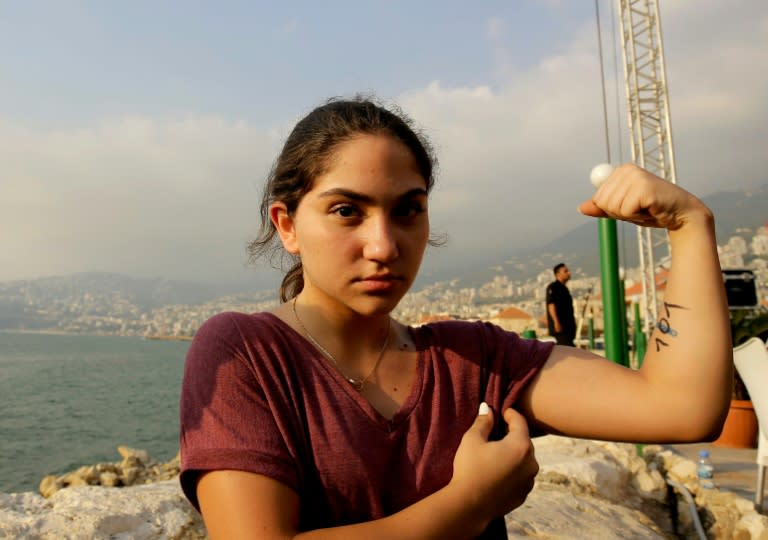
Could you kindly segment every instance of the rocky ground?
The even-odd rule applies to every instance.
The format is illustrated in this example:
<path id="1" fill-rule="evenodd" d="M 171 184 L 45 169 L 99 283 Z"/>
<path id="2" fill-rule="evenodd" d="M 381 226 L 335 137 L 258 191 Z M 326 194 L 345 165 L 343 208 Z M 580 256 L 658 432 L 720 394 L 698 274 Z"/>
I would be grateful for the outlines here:
<path id="1" fill-rule="evenodd" d="M 509 538 L 626 540 L 642 539 L 700 538 L 697 528 L 712 539 L 768 540 L 768 517 L 755 513 L 751 502 L 730 493 L 700 488 L 695 475 L 695 464 L 661 447 L 645 447 L 643 456 L 638 456 L 635 445 L 598 442 L 548 436 L 535 439 L 536 455 L 541 467 L 534 490 L 523 505 L 506 517 Z M 41 493 L 0 494 L 0 538 L 51 539 L 138 539 L 206 539 L 204 526 L 199 516 L 185 499 L 178 485 L 178 458 L 168 463 L 156 463 L 143 451 L 119 447 L 122 461 L 83 467 L 66 475 L 45 477 L 40 486 Z M 692 505 L 682 495 L 688 492 Z"/>

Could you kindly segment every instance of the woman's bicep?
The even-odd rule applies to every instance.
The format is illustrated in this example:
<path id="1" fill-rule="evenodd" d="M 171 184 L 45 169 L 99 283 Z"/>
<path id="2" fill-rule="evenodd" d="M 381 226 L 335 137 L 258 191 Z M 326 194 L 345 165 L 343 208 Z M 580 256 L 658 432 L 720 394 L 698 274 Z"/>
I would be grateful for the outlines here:
<path id="1" fill-rule="evenodd" d="M 203 473 L 197 483 L 197 494 L 201 511 L 211 540 L 228 539 L 284 539 L 291 538 L 297 533 L 299 521 L 299 499 L 296 493 L 284 484 L 266 476 L 241 470 L 218 470 Z"/>
<path id="2" fill-rule="evenodd" d="M 623 367 L 587 351 L 569 347 L 555 346 L 545 364 L 522 396 L 521 408 L 533 425 L 547 432 L 579 437 L 621 441 L 659 440 L 670 437 L 674 420 L 674 411 L 669 411 L 666 393 L 650 384 L 640 372 Z"/>

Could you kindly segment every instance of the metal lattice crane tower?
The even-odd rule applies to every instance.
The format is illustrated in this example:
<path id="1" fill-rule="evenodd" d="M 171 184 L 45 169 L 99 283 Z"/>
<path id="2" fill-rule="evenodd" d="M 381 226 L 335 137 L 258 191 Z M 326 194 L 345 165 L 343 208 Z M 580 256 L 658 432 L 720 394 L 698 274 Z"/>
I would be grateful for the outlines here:
<path id="1" fill-rule="evenodd" d="M 657 0 L 617 0 L 619 5 L 620 34 L 623 57 L 632 161 L 639 166 L 672 183 L 676 183 L 676 177 L 669 104 L 662 41 L 661 25 Z M 658 319 L 658 308 L 655 255 L 660 254 L 662 258 L 669 256 L 670 248 L 666 230 L 638 227 L 637 232 L 643 296 L 641 307 L 645 312 L 645 322 L 646 334 L 650 334 Z"/>

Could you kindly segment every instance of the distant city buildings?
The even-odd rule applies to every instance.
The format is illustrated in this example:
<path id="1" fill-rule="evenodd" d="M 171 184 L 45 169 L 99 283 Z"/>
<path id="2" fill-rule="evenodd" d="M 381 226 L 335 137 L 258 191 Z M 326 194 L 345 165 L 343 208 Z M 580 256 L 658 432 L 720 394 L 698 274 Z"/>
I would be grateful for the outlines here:
<path id="1" fill-rule="evenodd" d="M 0 329 L 60 332 L 64 333 L 189 338 L 211 316 L 226 311 L 257 312 L 271 309 L 278 304 L 274 291 L 224 297 L 198 304 L 172 304 L 141 310 L 134 295 L 117 292 L 109 284 L 93 289 L 81 289 L 62 279 L 44 287 L 36 281 L 0 282 Z M 541 336 L 546 334 L 544 295 L 545 285 L 552 280 L 551 260 L 561 260 L 561 254 L 550 254 L 511 264 L 505 274 L 503 265 L 489 269 L 495 274 L 477 287 L 462 286 L 459 280 L 437 282 L 407 294 L 394 312 L 395 317 L 407 324 L 418 325 L 427 321 L 445 319 L 488 320 L 515 332 L 530 330 Z M 762 226 L 753 234 L 743 234 L 731 237 L 718 250 L 721 266 L 725 268 L 748 268 L 754 272 L 758 283 L 758 296 L 763 305 L 768 305 L 768 228 Z M 593 319 L 595 330 L 600 331 L 602 327 L 602 308 L 599 276 L 587 275 L 579 268 L 572 268 L 574 278 L 568 283 L 574 300 L 577 319 L 585 330 L 589 318 Z M 625 277 L 625 292 L 628 305 L 639 298 L 642 291 L 639 269 L 628 268 Z M 662 294 L 666 283 L 665 272 L 657 274 L 657 288 Z M 534 277 L 514 279 L 516 273 Z"/>

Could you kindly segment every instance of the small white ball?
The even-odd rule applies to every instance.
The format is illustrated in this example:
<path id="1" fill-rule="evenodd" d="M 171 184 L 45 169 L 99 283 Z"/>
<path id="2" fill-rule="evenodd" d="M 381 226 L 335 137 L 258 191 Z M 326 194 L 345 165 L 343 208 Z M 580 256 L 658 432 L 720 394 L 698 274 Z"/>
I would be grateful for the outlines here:
<path id="1" fill-rule="evenodd" d="M 607 163 L 603 163 L 598 165 L 593 168 L 590 174 L 590 180 L 593 186 L 597 188 L 611 175 L 614 169 L 612 165 Z"/>

